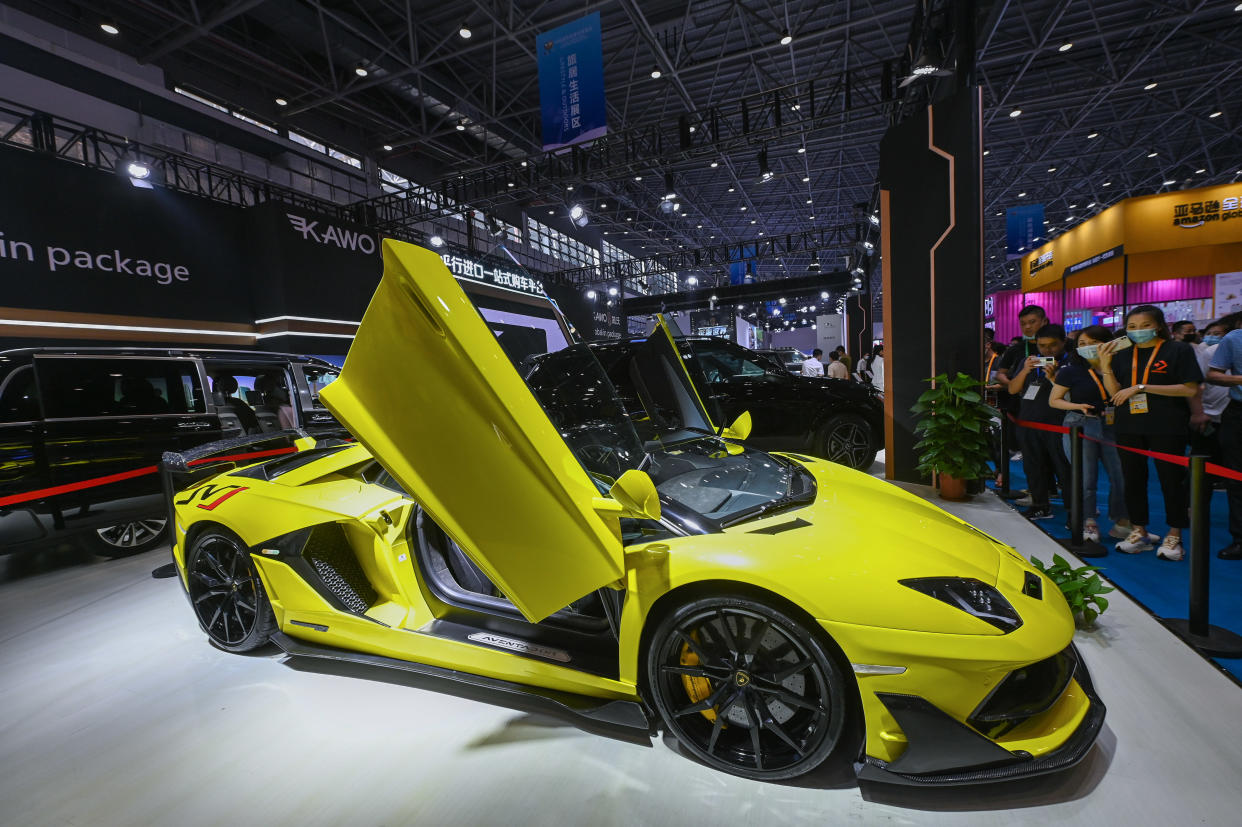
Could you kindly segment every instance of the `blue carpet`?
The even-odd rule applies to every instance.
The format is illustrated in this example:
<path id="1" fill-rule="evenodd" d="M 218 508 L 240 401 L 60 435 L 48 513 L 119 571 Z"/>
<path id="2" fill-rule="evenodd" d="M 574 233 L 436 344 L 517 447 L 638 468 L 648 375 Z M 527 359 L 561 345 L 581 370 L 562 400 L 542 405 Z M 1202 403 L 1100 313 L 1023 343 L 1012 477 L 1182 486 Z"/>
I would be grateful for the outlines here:
<path id="1" fill-rule="evenodd" d="M 1189 532 L 1185 531 L 1183 541 L 1187 554 L 1182 562 L 1171 562 L 1157 558 L 1154 551 L 1132 554 L 1117 552 L 1114 547 L 1117 541 L 1106 535 L 1112 523 L 1101 513 L 1101 541 L 1109 550 L 1108 556 L 1084 561 L 1100 568 L 1103 575 L 1160 618 L 1187 618 L 1189 611 Z M 1230 543 L 1227 502 L 1224 490 L 1213 491 L 1210 506 L 1210 587 L 1209 620 L 1214 625 L 1242 635 L 1242 560 L 1220 560 L 1215 553 Z M 1155 460 L 1149 460 L 1149 500 L 1150 515 L 1149 532 L 1163 536 L 1167 533 L 1163 500 L 1153 465 Z M 1052 501 L 1054 518 L 1033 523 L 1050 536 L 1057 539 L 1069 538 L 1069 532 L 1065 527 L 1068 517 L 1065 504 L 1055 497 Z M 1242 683 L 1242 658 L 1213 658 L 1216 663 Z M 1011 490 L 1026 489 L 1022 462 L 1011 462 Z M 1108 503 L 1108 479 L 1100 468 L 1097 502 L 1103 507 Z"/>

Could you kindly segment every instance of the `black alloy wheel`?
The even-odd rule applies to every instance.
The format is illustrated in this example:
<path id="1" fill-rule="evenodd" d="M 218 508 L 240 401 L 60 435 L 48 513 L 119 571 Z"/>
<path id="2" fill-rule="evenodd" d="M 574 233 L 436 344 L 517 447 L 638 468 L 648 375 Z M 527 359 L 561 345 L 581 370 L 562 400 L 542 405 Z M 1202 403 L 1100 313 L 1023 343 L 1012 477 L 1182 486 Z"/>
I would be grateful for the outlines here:
<path id="1" fill-rule="evenodd" d="M 817 435 L 817 448 L 820 457 L 859 470 L 867 470 L 874 461 L 877 451 L 872 447 L 871 428 L 863 418 L 854 414 L 843 414 L 834 417 L 822 426 Z"/>
<path id="2" fill-rule="evenodd" d="M 652 636 L 647 653 L 647 676 L 650 695 L 669 732 L 688 750 L 710 766 L 743 777 L 774 782 L 806 774 L 822 764 L 840 741 L 851 705 L 842 672 L 821 636 L 775 607 L 744 596 L 719 596 L 700 599 L 679 608 L 664 618 Z"/>
<path id="3" fill-rule="evenodd" d="M 166 532 L 167 520 L 160 518 L 142 518 L 96 529 L 94 551 L 99 555 L 114 558 L 128 557 L 170 542 Z"/>
<path id="4" fill-rule="evenodd" d="M 265 644 L 276 629 L 276 623 L 271 607 L 248 549 L 237 536 L 222 528 L 211 528 L 196 538 L 187 556 L 188 592 L 200 625 L 216 645 L 232 653 L 249 651 Z"/>

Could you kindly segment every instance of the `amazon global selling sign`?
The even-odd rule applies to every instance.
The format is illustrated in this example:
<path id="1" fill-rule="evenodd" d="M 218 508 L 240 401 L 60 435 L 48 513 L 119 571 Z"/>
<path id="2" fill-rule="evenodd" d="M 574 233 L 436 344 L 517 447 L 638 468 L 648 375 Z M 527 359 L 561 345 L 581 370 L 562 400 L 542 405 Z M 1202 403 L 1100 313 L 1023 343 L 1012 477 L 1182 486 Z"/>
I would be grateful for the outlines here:
<path id="1" fill-rule="evenodd" d="M 1238 196 L 1231 196 L 1218 200 L 1214 199 L 1175 205 L 1172 224 L 1188 229 L 1198 227 L 1210 222 L 1242 219 L 1242 199 Z"/>
<path id="2" fill-rule="evenodd" d="M 545 290 L 542 282 L 525 274 L 504 269 L 500 267 L 490 267 L 479 261 L 447 253 L 440 256 L 452 274 L 459 279 L 470 280 L 524 293 L 543 296 Z"/>
<path id="3" fill-rule="evenodd" d="M 1053 262 L 1053 251 L 1049 250 L 1039 256 L 1031 263 L 1030 272 L 1032 276 L 1036 273 L 1052 266 Z"/>

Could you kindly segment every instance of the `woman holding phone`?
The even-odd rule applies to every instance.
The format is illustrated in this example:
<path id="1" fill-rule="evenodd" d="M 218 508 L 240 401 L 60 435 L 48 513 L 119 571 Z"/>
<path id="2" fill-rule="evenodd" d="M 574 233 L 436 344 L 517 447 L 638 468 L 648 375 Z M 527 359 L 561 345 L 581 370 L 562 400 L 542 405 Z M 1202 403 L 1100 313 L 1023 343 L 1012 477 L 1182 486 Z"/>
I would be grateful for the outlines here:
<path id="1" fill-rule="evenodd" d="M 1162 311 L 1153 305 L 1140 305 L 1126 314 L 1126 334 L 1133 347 L 1119 348 L 1117 339 L 1098 346 L 1103 381 L 1115 410 L 1115 429 L 1119 446 L 1185 456 L 1191 411 L 1190 399 L 1195 396 L 1203 377 L 1191 345 L 1173 341 Z M 1159 536 L 1147 532 L 1149 512 L 1147 499 L 1148 457 L 1128 451 L 1119 452 L 1125 482 L 1126 504 L 1133 529 L 1128 537 L 1116 545 L 1119 552 L 1136 553 L 1152 549 Z M 1186 468 L 1168 461 L 1156 461 L 1156 470 L 1162 492 L 1169 531 L 1156 553 L 1159 558 L 1176 561 L 1184 558 L 1181 533 L 1190 524 Z"/>
<path id="2" fill-rule="evenodd" d="M 1103 383 L 1099 346 L 1114 339 L 1113 332 L 1108 328 L 1094 324 L 1079 331 L 1076 336 L 1076 350 L 1070 355 L 1070 363 L 1057 373 L 1049 400 L 1050 406 L 1067 412 L 1063 422 L 1065 426 L 1080 425 L 1082 434 L 1091 438 L 1083 440 L 1082 455 L 1084 465 L 1083 478 L 1084 539 L 1099 542 L 1100 528 L 1097 519 L 1097 486 L 1099 465 L 1102 460 L 1109 483 L 1108 516 L 1114 523 L 1108 534 L 1117 539 L 1126 539 L 1133 530 L 1128 517 L 1122 469 L 1116 448 L 1093 440 L 1115 443 L 1111 397 Z M 1063 439 L 1066 455 L 1071 456 L 1069 438 L 1068 434 Z"/>

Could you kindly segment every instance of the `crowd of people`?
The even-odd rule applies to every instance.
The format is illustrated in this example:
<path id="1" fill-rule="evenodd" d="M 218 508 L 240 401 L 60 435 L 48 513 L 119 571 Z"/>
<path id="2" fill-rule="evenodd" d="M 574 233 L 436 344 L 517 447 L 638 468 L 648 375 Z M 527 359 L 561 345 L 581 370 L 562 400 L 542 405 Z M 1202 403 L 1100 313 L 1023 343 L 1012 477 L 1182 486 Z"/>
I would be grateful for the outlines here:
<path id="1" fill-rule="evenodd" d="M 1191 320 L 1167 324 L 1163 311 L 1154 305 L 1136 306 L 1125 315 L 1123 332 L 1094 324 L 1067 336 L 1063 326 L 1049 321 L 1043 308 L 1029 304 L 1018 314 L 1021 333 L 1007 347 L 993 341 L 992 331 L 986 327 L 984 361 L 989 399 L 1001 410 L 1001 427 L 1008 430 L 1007 444 L 1017 448 L 1027 482 L 1024 516 L 1032 520 L 1052 519 L 1051 498 L 1058 487 L 1063 491 L 1070 485 L 1069 436 L 1030 425 L 1078 425 L 1083 436 L 1083 538 L 1099 542 L 1102 530 L 1097 492 L 1101 466 L 1108 481 L 1107 520 L 1118 551 L 1133 554 L 1154 550 L 1159 558 L 1178 562 L 1185 557 L 1181 534 L 1189 525 L 1187 468 L 1174 462 L 1154 460 L 1166 528 L 1164 535 L 1151 531 L 1148 491 L 1150 452 L 1184 456 L 1188 449 L 1230 469 L 1242 471 L 1242 312 L 1225 316 L 1199 331 Z M 1242 559 L 1242 483 L 1227 483 L 1231 544 L 1217 552 L 1222 559 Z M 997 456 L 998 471 L 1011 457 Z"/>
<path id="2" fill-rule="evenodd" d="M 809 377 L 824 377 L 857 381 L 870 384 L 882 391 L 884 384 L 883 361 L 883 345 L 879 344 L 871 351 L 865 353 L 856 366 L 844 347 L 840 345 L 829 353 L 826 361 L 822 349 L 816 347 L 810 356 L 801 363 L 801 375 Z"/>

